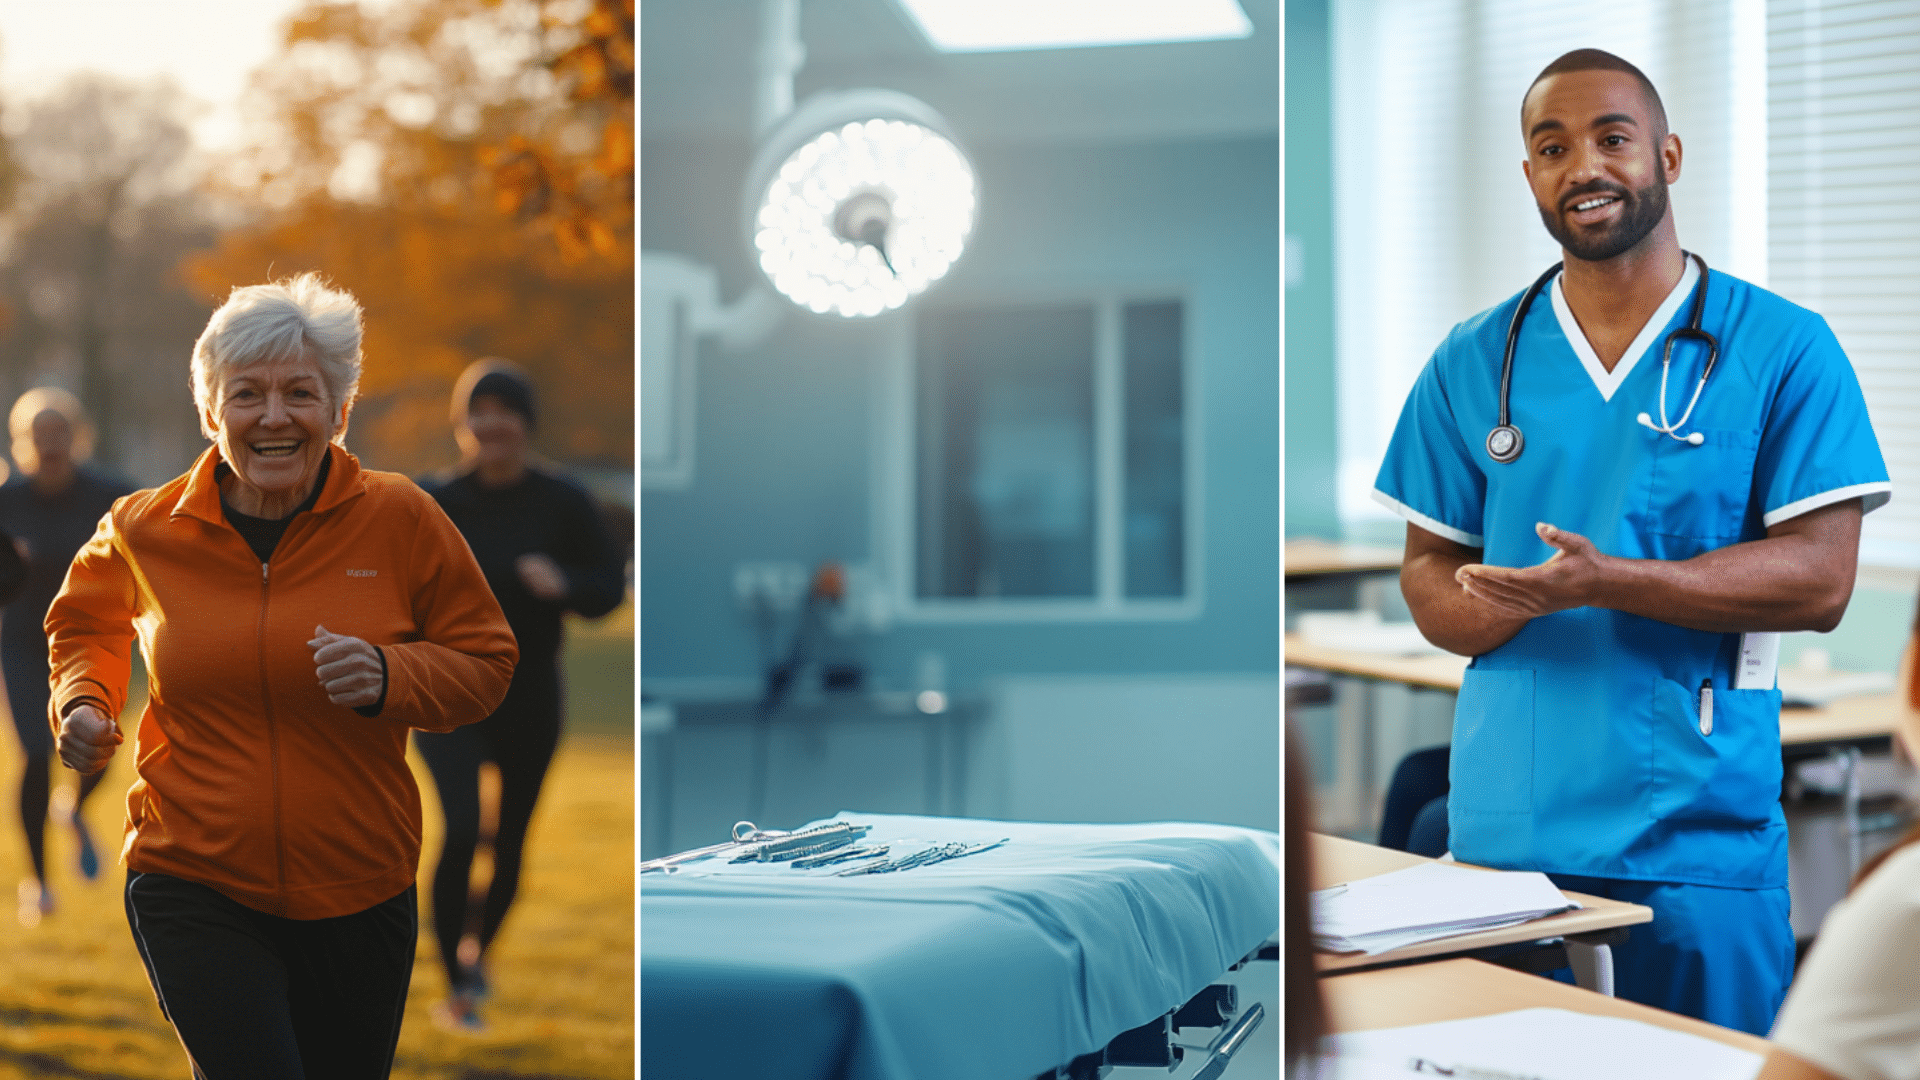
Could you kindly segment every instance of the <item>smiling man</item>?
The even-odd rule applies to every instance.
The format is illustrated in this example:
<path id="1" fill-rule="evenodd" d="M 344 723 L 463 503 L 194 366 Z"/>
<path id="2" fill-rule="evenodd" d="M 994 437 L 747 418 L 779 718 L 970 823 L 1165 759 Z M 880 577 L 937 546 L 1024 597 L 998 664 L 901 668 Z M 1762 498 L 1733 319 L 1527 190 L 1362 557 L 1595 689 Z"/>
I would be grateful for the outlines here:
<path id="1" fill-rule="evenodd" d="M 1430 641 L 1472 658 L 1455 711 L 1448 811 L 1450 848 L 1462 862 L 1548 872 L 1562 887 L 1648 905 L 1656 916 L 1613 953 L 1620 996 L 1762 1035 L 1769 1029 L 1793 967 L 1774 664 L 1780 631 L 1833 629 L 1851 597 L 1862 514 L 1887 501 L 1892 490 L 1852 367 L 1822 318 L 1718 270 L 1680 248 L 1667 189 L 1681 177 L 1682 149 L 1652 83 L 1632 64 L 1600 50 L 1577 50 L 1549 64 L 1522 99 L 1523 172 L 1545 226 L 1565 258 L 1524 293 L 1456 326 L 1425 367 L 1406 403 L 1377 481 L 1375 497 L 1409 521 L 1401 588 Z"/>

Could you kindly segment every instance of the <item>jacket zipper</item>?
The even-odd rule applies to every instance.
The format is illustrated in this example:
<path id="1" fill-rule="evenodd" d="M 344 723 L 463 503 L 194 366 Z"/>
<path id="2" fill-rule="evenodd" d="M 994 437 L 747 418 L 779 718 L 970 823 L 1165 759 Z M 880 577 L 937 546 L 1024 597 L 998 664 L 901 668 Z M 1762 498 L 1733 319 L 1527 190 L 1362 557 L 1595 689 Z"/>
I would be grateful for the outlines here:
<path id="1" fill-rule="evenodd" d="M 261 597 L 256 639 L 257 662 L 269 743 L 272 820 L 276 861 L 276 889 L 280 898 L 280 913 L 283 917 L 287 907 L 284 835 L 282 825 L 282 796 L 280 779 L 277 728 L 273 713 L 265 657 L 266 628 L 269 603 L 269 565 L 261 562 Z"/>

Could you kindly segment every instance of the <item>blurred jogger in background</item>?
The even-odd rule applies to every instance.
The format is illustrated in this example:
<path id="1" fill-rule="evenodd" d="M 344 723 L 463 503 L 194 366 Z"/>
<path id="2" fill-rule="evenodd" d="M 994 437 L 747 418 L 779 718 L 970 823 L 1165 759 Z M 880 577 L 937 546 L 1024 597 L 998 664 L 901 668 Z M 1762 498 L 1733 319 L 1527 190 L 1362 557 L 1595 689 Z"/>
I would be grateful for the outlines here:
<path id="1" fill-rule="evenodd" d="M 18 919 L 30 928 L 54 910 L 54 897 L 46 882 L 45 831 L 51 800 L 53 741 L 48 719 L 49 671 L 44 619 L 74 557 L 114 501 L 134 488 L 122 478 L 84 466 L 93 446 L 93 429 L 76 396 L 63 389 L 39 386 L 22 394 L 11 409 L 8 426 L 19 475 L 0 488 L 0 528 L 12 537 L 14 548 L 25 563 L 24 585 L 6 609 L 0 627 L 0 670 L 23 753 L 19 800 L 21 822 L 31 860 L 32 877 L 19 883 Z M 100 874 L 100 855 L 79 811 L 104 774 L 82 776 L 73 805 L 61 809 L 77 833 L 79 872 L 89 882 Z"/>
<path id="2" fill-rule="evenodd" d="M 611 538 L 587 491 L 532 462 L 528 442 L 537 417 L 533 387 L 524 370 L 502 360 L 480 360 L 465 369 L 452 392 L 451 417 L 463 460 L 449 481 L 423 484 L 465 536 L 519 643 L 520 657 L 506 699 L 485 721 L 444 733 L 416 732 L 416 744 L 433 776 L 445 817 L 445 841 L 433 875 L 432 918 L 450 995 L 434 1012 L 437 1023 L 457 1031 L 481 1031 L 478 1007 L 490 994 L 484 958 L 515 897 L 528 825 L 560 736 L 563 719 L 563 684 L 559 661 L 563 615 L 570 611 L 591 619 L 611 612 L 625 596 L 624 553 Z M 500 781 L 490 880 L 476 912 L 469 902 L 474 856 L 481 841 L 480 766 L 489 761 L 497 767 Z"/>

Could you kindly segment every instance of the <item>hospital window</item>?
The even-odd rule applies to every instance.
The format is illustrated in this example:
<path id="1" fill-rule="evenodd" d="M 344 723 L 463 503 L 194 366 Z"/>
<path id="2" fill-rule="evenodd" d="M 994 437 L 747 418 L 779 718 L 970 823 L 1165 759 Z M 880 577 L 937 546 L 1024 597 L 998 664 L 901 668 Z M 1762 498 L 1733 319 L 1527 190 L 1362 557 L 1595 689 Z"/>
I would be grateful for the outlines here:
<path id="1" fill-rule="evenodd" d="M 928 310 L 917 321 L 913 371 L 913 603 L 935 607 L 990 602 L 1118 611 L 1180 602 L 1189 591 L 1188 462 L 1183 304 L 1157 299 Z"/>

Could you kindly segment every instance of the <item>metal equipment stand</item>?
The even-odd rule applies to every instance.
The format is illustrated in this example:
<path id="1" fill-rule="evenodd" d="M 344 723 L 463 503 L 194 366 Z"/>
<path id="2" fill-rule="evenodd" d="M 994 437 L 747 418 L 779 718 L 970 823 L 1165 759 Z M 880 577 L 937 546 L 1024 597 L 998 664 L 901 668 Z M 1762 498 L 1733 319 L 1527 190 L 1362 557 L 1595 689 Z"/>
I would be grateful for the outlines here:
<path id="1" fill-rule="evenodd" d="M 1255 1001 L 1238 1014 L 1237 989 L 1233 984 L 1214 984 L 1204 988 L 1181 1007 L 1166 1013 L 1149 1023 L 1119 1034 L 1099 1051 L 1077 1057 L 1066 1065 L 1040 1074 L 1035 1080 L 1101 1080 L 1116 1066 L 1176 1069 L 1184 1060 L 1188 1047 L 1173 1043 L 1174 1033 L 1186 1028 L 1223 1028 L 1205 1049 L 1202 1064 L 1190 1080 L 1218 1080 L 1247 1039 L 1264 1021 L 1265 1008 Z M 1235 970 L 1254 960 L 1278 960 L 1277 943 L 1263 946 L 1229 969 Z"/>

